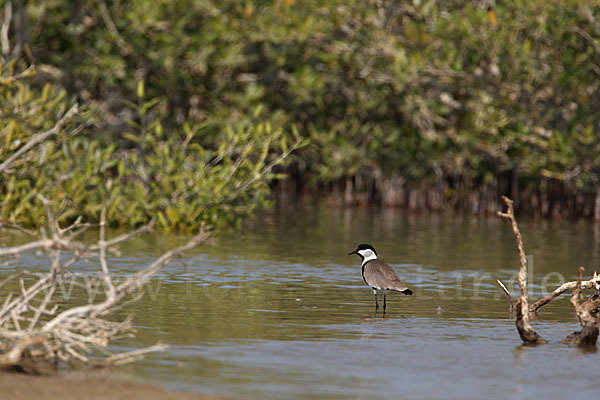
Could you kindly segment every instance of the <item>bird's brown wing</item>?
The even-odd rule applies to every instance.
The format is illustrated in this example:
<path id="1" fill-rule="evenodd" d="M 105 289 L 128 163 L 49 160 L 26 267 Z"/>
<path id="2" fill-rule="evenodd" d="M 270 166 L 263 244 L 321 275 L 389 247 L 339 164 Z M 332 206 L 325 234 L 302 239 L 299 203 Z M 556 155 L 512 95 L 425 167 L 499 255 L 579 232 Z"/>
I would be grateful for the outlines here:
<path id="1" fill-rule="evenodd" d="M 366 263 L 364 267 L 364 278 L 367 284 L 375 288 L 396 290 L 402 292 L 406 291 L 408 288 L 399 278 L 393 269 L 388 265 L 378 260 L 373 260 Z"/>

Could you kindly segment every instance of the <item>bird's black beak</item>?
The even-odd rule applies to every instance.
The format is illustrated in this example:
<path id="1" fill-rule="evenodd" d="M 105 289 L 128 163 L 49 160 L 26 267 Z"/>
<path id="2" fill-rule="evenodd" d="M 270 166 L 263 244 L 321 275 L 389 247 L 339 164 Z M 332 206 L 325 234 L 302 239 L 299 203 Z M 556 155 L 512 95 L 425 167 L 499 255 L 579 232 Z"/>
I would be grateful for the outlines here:
<path id="1" fill-rule="evenodd" d="M 357 254 L 357 251 L 355 250 L 349 253 L 347 254 L 350 255 Z"/>

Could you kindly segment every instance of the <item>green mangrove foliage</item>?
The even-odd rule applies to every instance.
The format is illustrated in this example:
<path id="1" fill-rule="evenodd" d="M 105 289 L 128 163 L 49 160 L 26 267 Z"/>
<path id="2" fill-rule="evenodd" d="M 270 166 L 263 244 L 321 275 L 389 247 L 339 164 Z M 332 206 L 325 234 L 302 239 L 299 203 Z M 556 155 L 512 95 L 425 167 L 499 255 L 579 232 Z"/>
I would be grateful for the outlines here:
<path id="1" fill-rule="evenodd" d="M 367 200 L 412 207 L 423 205 L 433 208 L 463 205 L 482 212 L 495 208 L 499 193 L 510 193 L 517 203 L 545 214 L 600 216 L 599 175 L 600 75 L 600 0 L 578 0 L 497 2 L 493 1 L 273 0 L 138 0 L 134 1 L 84 0 L 74 4 L 56 1 L 28 2 L 23 9 L 29 24 L 29 45 L 37 61 L 56 70 L 55 78 L 69 91 L 94 104 L 106 117 L 102 126 L 119 138 L 127 115 L 122 112 L 124 99 L 134 102 L 138 80 L 145 79 L 148 98 L 160 99 L 155 115 L 168 132 L 186 123 L 204 125 L 209 132 L 223 132 L 227 124 L 237 124 L 260 108 L 276 128 L 293 124 L 312 143 L 299 153 L 303 167 L 294 173 L 294 179 L 347 194 L 347 201 Z"/>
<path id="2" fill-rule="evenodd" d="M 32 212 L 29 204 L 35 201 L 35 188 L 47 186 L 48 170 L 62 162 L 62 146 L 67 144 L 67 135 L 62 129 L 52 129 L 59 124 L 61 114 L 66 113 L 70 102 L 64 90 L 60 90 L 52 84 L 46 84 L 39 90 L 32 89 L 30 85 L 23 82 L 36 74 L 35 68 L 29 68 L 19 73 L 15 73 L 15 61 L 1 65 L 0 90 L 0 153 L 0 221 L 26 219 L 31 222 L 40 217 L 43 208 L 38 206 L 38 212 Z M 64 169 L 60 172 L 49 173 L 58 181 L 65 178 L 70 170 Z M 76 114 L 72 111 L 69 118 Z"/>
<path id="3" fill-rule="evenodd" d="M 1 113 L 6 117 L 0 120 L 0 211 L 2 221 L 35 227 L 45 220 L 45 210 L 37 195 L 51 199 L 61 218 L 66 221 L 81 216 L 90 221 L 98 221 L 102 207 L 107 206 L 108 221 L 114 225 L 136 226 L 156 217 L 158 225 L 164 229 L 196 229 L 202 221 L 214 226 L 235 223 L 267 203 L 268 183 L 278 177 L 273 168 L 285 161 L 292 151 L 307 143 L 294 130 L 288 135 L 280 128 L 274 129 L 268 120 L 256 123 L 246 120 L 216 133 L 201 125 L 184 123 L 181 129 L 164 130 L 160 121 L 150 114 L 159 102 L 155 100 L 146 101 L 142 82 L 137 86 L 138 102 L 131 104 L 135 118 L 127 121 L 128 125 L 119 138 L 99 133 L 96 122 L 102 120 L 88 109 L 80 113 L 76 105 L 67 110 L 70 103 L 64 91 L 46 83 L 40 91 L 26 82 L 33 71 L 28 69 L 26 74 L 12 75 L 12 63 L 4 72 L 0 94 Z M 214 146 L 201 145 L 209 137 Z"/>

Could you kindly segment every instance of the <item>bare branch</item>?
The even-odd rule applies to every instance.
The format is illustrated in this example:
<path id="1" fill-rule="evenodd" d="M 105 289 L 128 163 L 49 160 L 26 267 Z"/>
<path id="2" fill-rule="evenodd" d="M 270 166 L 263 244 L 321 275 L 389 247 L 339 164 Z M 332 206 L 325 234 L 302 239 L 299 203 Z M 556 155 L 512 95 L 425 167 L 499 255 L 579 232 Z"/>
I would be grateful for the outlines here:
<path id="1" fill-rule="evenodd" d="M 54 279 L 50 288 L 39 307 L 35 311 L 33 318 L 31 320 L 27 330 L 31 332 L 35 327 L 38 321 L 40 316 L 44 313 L 46 308 L 52 297 L 56 288 L 56 280 Z"/>
<path id="2" fill-rule="evenodd" d="M 121 365 L 139 360 L 146 354 L 150 352 L 162 351 L 168 348 L 168 345 L 161 343 L 157 343 L 156 345 L 145 348 L 116 354 L 109 357 L 105 360 L 106 363 L 116 365 Z"/>
<path id="3" fill-rule="evenodd" d="M 29 236 L 38 237 L 38 232 L 36 231 L 25 228 L 22 226 L 17 224 L 13 224 L 6 222 L 0 222 L 0 230 L 7 229 L 13 229 L 22 233 L 29 235 Z"/>
<path id="4" fill-rule="evenodd" d="M 122 242 L 126 241 L 130 239 L 134 236 L 144 233 L 152 231 L 156 221 L 156 218 L 152 218 L 152 219 L 148 224 L 144 225 L 137 229 L 131 232 L 117 236 L 107 241 L 106 242 L 106 247 L 108 248 Z M 99 249 L 99 245 L 89 245 L 89 250 L 93 251 Z"/>
<path id="5" fill-rule="evenodd" d="M 25 153 L 46 140 L 50 137 L 59 133 L 62 127 L 68 123 L 73 117 L 79 113 L 79 108 L 76 102 L 55 125 L 54 127 L 47 131 L 35 135 L 22 147 L 0 165 L 0 174 L 5 173 L 12 163 Z"/>
<path id="6" fill-rule="evenodd" d="M 101 265 L 103 276 L 104 282 L 107 288 L 106 295 L 108 300 L 113 300 L 115 296 L 115 288 L 112 281 L 108 268 L 106 260 L 106 251 L 107 245 L 105 240 L 106 220 L 106 206 L 103 206 L 101 211 L 100 232 L 100 239 L 98 243 L 99 249 L 99 257 Z"/>
<path id="7" fill-rule="evenodd" d="M 114 39 L 116 43 L 121 50 L 123 54 L 129 54 L 133 53 L 133 49 L 131 47 L 123 38 L 119 32 L 111 17 L 108 9 L 105 2 L 102 0 L 98 2 L 100 10 L 100 14 L 109 32 Z"/>
<path id="8" fill-rule="evenodd" d="M 582 328 L 581 332 L 575 332 L 567 337 L 562 342 L 571 346 L 596 345 L 599 332 L 597 320 L 592 316 L 590 312 L 593 308 L 597 313 L 598 308 L 600 305 L 600 296 L 596 293 L 581 304 L 579 302 L 581 295 L 581 285 L 583 277 L 584 267 L 579 267 L 578 274 L 578 279 L 574 288 L 572 296 L 570 300 L 574 308 L 577 317 Z"/>
<path id="9" fill-rule="evenodd" d="M 552 292 L 534 303 L 535 304 L 530 305 L 530 312 L 536 312 L 543 306 L 550 302 L 557 297 L 566 292 L 575 288 L 577 284 L 577 281 L 570 281 L 572 282 L 567 282 L 561 285 Z M 600 282 L 600 278 L 596 274 L 591 280 L 583 281 L 581 283 L 581 289 L 583 290 L 591 288 L 595 288 Z"/>
<path id="10" fill-rule="evenodd" d="M 20 254 L 30 250 L 46 247 L 52 246 L 55 242 L 49 239 L 42 240 L 31 242 L 21 245 L 9 247 L 0 247 L 0 256 L 12 256 Z"/>
<path id="11" fill-rule="evenodd" d="M 100 221 L 98 242 L 90 246 L 71 240 L 89 224 L 82 224 L 80 218 L 66 228 L 60 227 L 47 199 L 40 197 L 47 211 L 47 226 L 35 234 L 43 239 L 27 244 L 0 249 L 0 256 L 13 256 L 29 250 L 41 248 L 47 255 L 51 265 L 49 272 L 34 275 L 37 279 L 33 282 L 23 279 L 24 271 L 9 277 L 13 285 L 17 284 L 20 290 L 16 293 L 8 293 L 0 311 L 0 368 L 21 365 L 39 359 L 53 359 L 71 363 L 75 361 L 93 364 L 121 364 L 138 360 L 147 352 L 165 349 L 161 343 L 147 348 L 119 354 L 113 354 L 102 349 L 112 340 L 131 335 L 132 327 L 130 316 L 117 322 L 104 319 L 105 316 L 140 298 L 144 292 L 139 289 L 166 264 L 176 256 L 194 247 L 208 239 L 209 235 L 202 225 L 200 232 L 187 243 L 164 254 L 144 269 L 117 284 L 113 280 L 106 255 L 113 246 L 152 228 L 154 221 L 130 233 L 106 240 L 106 207 L 102 209 Z M 97 250 L 99 262 L 98 270 L 101 279 L 86 280 L 85 284 L 77 282 L 70 282 L 88 293 L 87 303 L 60 311 L 54 303 L 57 295 L 57 285 L 62 285 L 65 279 L 72 279 L 76 276 L 67 270 L 87 254 Z M 102 283 L 104 295 L 94 302 L 98 282 Z M 65 252 L 71 252 L 72 256 L 68 261 L 60 263 Z M 98 353 L 104 354 L 104 360 L 98 361 Z"/>
<path id="12" fill-rule="evenodd" d="M 519 256 L 520 264 L 520 269 L 518 275 L 518 280 L 520 288 L 520 298 L 516 305 L 516 325 L 522 340 L 526 343 L 544 343 L 545 341 L 542 337 L 537 334 L 529 322 L 529 311 L 527 293 L 527 259 L 525 255 L 524 248 L 521 236 L 514 214 L 513 201 L 504 195 L 502 198 L 507 208 L 506 213 L 498 212 L 499 216 L 510 220 Z"/>
<path id="13" fill-rule="evenodd" d="M 117 287 L 117 292 L 125 294 L 131 293 L 132 290 L 139 288 L 148 281 L 150 277 L 158 272 L 174 257 L 203 243 L 210 237 L 210 233 L 205 230 L 203 224 L 199 233 L 191 239 L 184 245 L 167 252 L 160 257 L 144 270 L 140 271 L 126 280 Z"/>
<path id="14" fill-rule="evenodd" d="M 37 196 L 43 204 L 45 208 L 48 221 L 48 227 L 51 233 L 54 240 L 58 239 L 59 237 L 60 228 L 55 218 L 50 206 L 50 201 L 40 194 L 37 195 Z"/>
<path id="15" fill-rule="evenodd" d="M 506 297 L 509 302 L 509 316 L 512 318 L 514 315 L 515 308 L 515 304 L 511 294 L 502 282 L 498 279 L 496 281 L 503 291 Z"/>
<path id="16" fill-rule="evenodd" d="M 234 192 L 226 198 L 226 201 L 234 198 L 245 191 L 248 187 L 261 178 L 266 174 L 271 172 L 274 166 L 278 165 L 280 163 L 285 159 L 296 149 L 302 144 L 302 139 L 298 138 L 296 142 L 265 167 L 261 172 L 257 173 L 244 183 L 238 186 Z"/>
<path id="17" fill-rule="evenodd" d="M 21 358 L 24 351 L 31 347 L 44 343 L 47 339 L 44 335 L 37 335 L 27 336 L 21 340 L 16 343 L 7 353 L 0 355 L 0 365 L 13 365 L 20 361 Z"/>
<path id="18" fill-rule="evenodd" d="M 160 271 L 164 265 L 168 263 L 172 258 L 206 241 L 210 235 L 202 229 L 199 233 L 184 245 L 174 249 L 164 254 L 143 270 L 130 277 L 115 288 L 115 294 L 113 298 L 107 298 L 101 303 L 94 304 L 76 307 L 66 310 L 47 323 L 42 329 L 43 332 L 50 331 L 68 319 L 74 317 L 90 316 L 94 317 L 105 314 L 111 311 L 111 308 L 124 298 L 124 297 L 145 284 L 151 276 Z"/>
<path id="19" fill-rule="evenodd" d="M 15 82 L 19 80 L 33 76 L 36 72 L 37 70 L 35 66 L 31 65 L 22 71 L 13 75 L 6 77 L 0 77 L 0 84 L 7 85 L 13 84 Z"/>
<path id="20" fill-rule="evenodd" d="M 12 281 L 16 278 L 22 276 L 22 275 L 27 272 L 23 270 L 19 271 L 18 271 L 8 276 L 7 278 L 0 282 L 0 288 L 8 282 Z"/>
<path id="21" fill-rule="evenodd" d="M 0 39 L 2 54 L 3 63 L 7 61 L 7 60 L 10 55 L 10 43 L 8 35 L 12 18 L 12 4 L 9 0 L 9 2 L 5 3 L 4 11 L 4 15 L 2 19 L 2 24 L 0 28 Z"/>

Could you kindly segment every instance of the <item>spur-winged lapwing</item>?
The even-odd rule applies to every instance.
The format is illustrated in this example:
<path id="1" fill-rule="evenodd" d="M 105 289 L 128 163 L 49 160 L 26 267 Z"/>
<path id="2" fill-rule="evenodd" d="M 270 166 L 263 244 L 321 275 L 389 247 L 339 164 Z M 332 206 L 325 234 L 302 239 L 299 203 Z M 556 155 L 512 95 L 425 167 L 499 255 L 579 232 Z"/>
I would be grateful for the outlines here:
<path id="1" fill-rule="evenodd" d="M 349 253 L 349 255 L 356 254 L 360 256 L 362 260 L 362 277 L 367 284 L 373 288 L 377 310 L 379 307 L 377 300 L 377 290 L 383 290 L 384 296 L 384 300 L 383 309 L 386 310 L 386 291 L 391 290 L 398 291 L 406 295 L 412 295 L 413 292 L 401 281 L 393 269 L 387 264 L 378 259 L 375 249 L 370 244 L 359 244 L 355 250 Z"/>

